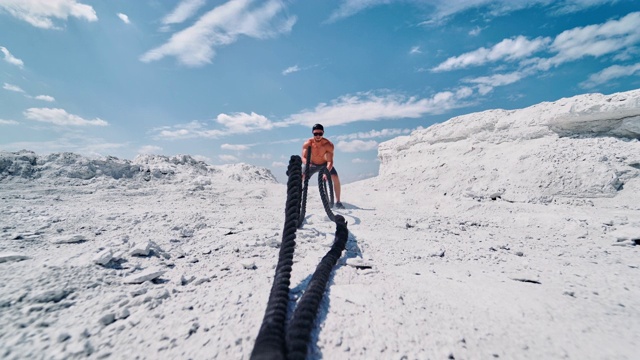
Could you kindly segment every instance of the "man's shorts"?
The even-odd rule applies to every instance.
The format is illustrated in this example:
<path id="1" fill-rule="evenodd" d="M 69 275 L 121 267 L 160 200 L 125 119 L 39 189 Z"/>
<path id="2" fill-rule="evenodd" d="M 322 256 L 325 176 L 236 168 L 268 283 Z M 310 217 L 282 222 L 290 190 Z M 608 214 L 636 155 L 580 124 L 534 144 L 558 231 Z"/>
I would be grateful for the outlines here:
<path id="1" fill-rule="evenodd" d="M 315 164 L 311 164 L 310 168 L 309 169 L 309 175 L 310 177 L 314 174 L 320 171 L 320 169 L 326 165 L 326 164 L 319 165 Z M 333 175 L 338 176 L 335 166 L 330 170 L 330 174 Z M 306 164 L 302 164 L 302 171 L 304 174 Z"/>

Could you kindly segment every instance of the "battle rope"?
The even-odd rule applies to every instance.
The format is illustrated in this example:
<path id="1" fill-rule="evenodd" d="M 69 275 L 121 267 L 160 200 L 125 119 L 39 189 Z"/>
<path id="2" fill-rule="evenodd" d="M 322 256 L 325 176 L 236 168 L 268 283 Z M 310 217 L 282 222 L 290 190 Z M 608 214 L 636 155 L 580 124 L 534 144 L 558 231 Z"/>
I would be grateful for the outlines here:
<path id="1" fill-rule="evenodd" d="M 314 323 L 316 319 L 320 303 L 327 286 L 332 270 L 346 246 L 348 235 L 347 224 L 343 216 L 338 215 L 334 216 L 327 208 L 326 190 L 321 186 L 321 196 L 328 214 L 331 213 L 330 219 L 336 222 L 336 230 L 334 243 L 329 251 L 323 258 L 317 267 L 306 290 L 297 305 L 291 320 L 291 324 L 285 333 L 289 288 L 297 228 L 301 211 L 300 205 L 301 183 L 301 160 L 299 156 L 292 156 L 287 171 L 288 179 L 285 223 L 276 272 L 264 317 L 251 356 L 251 360 L 266 360 L 305 359 Z M 306 179 L 308 182 L 308 171 Z"/>
<path id="2" fill-rule="evenodd" d="M 318 185 L 320 193 L 320 196 L 326 213 L 330 220 L 335 222 L 336 220 L 335 216 L 331 210 L 331 206 L 328 201 L 326 191 L 324 186 L 324 182 L 322 178 L 322 174 L 325 170 L 328 174 L 328 169 L 327 171 L 325 166 L 323 170 L 318 173 Z M 330 175 L 327 177 L 330 178 Z"/>
<path id="3" fill-rule="evenodd" d="M 333 180 L 330 172 L 325 166 L 323 170 L 320 172 L 326 174 L 326 177 L 327 181 L 323 182 L 323 185 L 325 194 L 327 194 L 327 187 L 329 190 L 329 201 L 330 207 L 334 207 L 334 191 Z"/>
<path id="4" fill-rule="evenodd" d="M 335 222 L 335 215 L 331 210 L 334 204 L 334 195 L 333 182 L 329 171 L 324 164 L 318 172 L 318 186 L 323 206 L 327 215 L 330 220 Z M 305 218 L 308 189 L 308 185 L 310 178 L 309 173 L 310 175 L 311 153 L 311 147 L 308 147 L 306 162 L 307 166 L 305 168 L 304 185 L 302 189 L 302 196 L 300 208 L 300 214 L 298 221 L 297 227 L 301 229 Z M 330 200 L 327 199 L 327 185 L 330 190 Z M 326 175 L 327 181 L 323 181 L 323 175 Z"/>
<path id="5" fill-rule="evenodd" d="M 289 289 L 299 211 L 301 187 L 301 160 L 299 156 L 291 156 L 287 172 L 288 178 L 287 188 L 286 213 L 283 233 L 275 275 L 263 321 L 256 340 L 251 356 L 252 360 L 284 360 L 286 351 L 285 336 L 285 326 L 289 295 Z"/>
<path id="6" fill-rule="evenodd" d="M 308 147 L 308 150 L 306 158 L 306 162 L 307 166 L 305 166 L 304 177 L 304 185 L 302 191 L 302 203 L 300 206 L 300 215 L 298 219 L 297 228 L 301 228 L 304 221 L 305 217 L 307 198 L 307 191 L 310 178 L 310 168 L 309 164 L 311 163 L 311 147 Z"/>
<path id="7" fill-rule="evenodd" d="M 288 349 L 288 359 L 292 360 L 305 359 L 307 354 L 308 342 L 310 341 L 312 329 L 317 316 L 318 310 L 332 271 L 346 245 L 348 238 L 348 230 L 344 217 L 340 215 L 335 215 L 335 221 L 337 225 L 334 243 L 329 251 L 322 259 L 315 271 L 306 290 L 300 300 L 294 312 L 293 317 L 287 330 L 286 338 Z"/>

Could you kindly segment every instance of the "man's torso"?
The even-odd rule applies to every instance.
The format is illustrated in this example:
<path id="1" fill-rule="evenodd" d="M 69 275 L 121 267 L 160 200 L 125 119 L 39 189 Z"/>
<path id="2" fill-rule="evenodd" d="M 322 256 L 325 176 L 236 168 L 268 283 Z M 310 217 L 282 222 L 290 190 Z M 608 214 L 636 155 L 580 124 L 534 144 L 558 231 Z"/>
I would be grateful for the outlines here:
<path id="1" fill-rule="evenodd" d="M 329 153 L 333 154 L 334 146 L 331 141 L 323 137 L 320 141 L 316 141 L 312 138 L 305 143 L 305 147 L 307 148 L 311 145 L 311 163 L 321 165 L 326 163 L 325 154 Z"/>

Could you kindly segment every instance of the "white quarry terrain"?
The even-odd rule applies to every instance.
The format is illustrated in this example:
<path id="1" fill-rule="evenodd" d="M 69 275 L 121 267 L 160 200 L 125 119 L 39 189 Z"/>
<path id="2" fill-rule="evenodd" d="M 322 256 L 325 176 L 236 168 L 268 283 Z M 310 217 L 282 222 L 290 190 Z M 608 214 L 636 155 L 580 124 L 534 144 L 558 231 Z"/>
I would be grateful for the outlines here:
<path id="1" fill-rule="evenodd" d="M 343 186 L 344 210 L 333 210 L 347 218 L 350 233 L 347 248 L 335 269 L 323 301 L 309 351 L 309 359 L 637 359 L 640 349 L 640 140 L 640 90 L 609 95 L 587 94 L 517 110 L 491 110 L 458 117 L 379 145 L 380 173 L 377 177 Z M 140 156 L 131 161 L 109 157 L 94 160 L 72 153 L 41 155 L 26 151 L 0 153 L 0 359 L 67 359 L 80 358 L 147 359 L 249 359 L 265 311 L 283 231 L 286 185 L 277 183 L 270 171 L 245 164 L 211 166 L 187 156 Z M 316 266 L 334 239 L 335 226 L 324 213 L 316 187 L 310 187 L 305 224 L 297 233 L 291 284 L 291 308 L 304 291 Z"/>

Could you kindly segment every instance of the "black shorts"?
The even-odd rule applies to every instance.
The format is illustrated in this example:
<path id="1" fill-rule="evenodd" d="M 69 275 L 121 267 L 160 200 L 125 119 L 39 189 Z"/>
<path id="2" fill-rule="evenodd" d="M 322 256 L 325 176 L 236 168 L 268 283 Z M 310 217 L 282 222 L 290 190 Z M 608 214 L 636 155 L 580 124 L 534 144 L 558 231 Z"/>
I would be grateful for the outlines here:
<path id="1" fill-rule="evenodd" d="M 311 176 L 316 173 L 320 171 L 322 167 L 323 167 L 327 164 L 319 165 L 315 164 L 311 164 L 311 165 L 309 168 L 309 176 Z M 330 174 L 333 175 L 338 176 L 335 166 L 330 170 Z M 304 174 L 304 170 L 305 164 L 303 164 L 303 172 Z"/>

